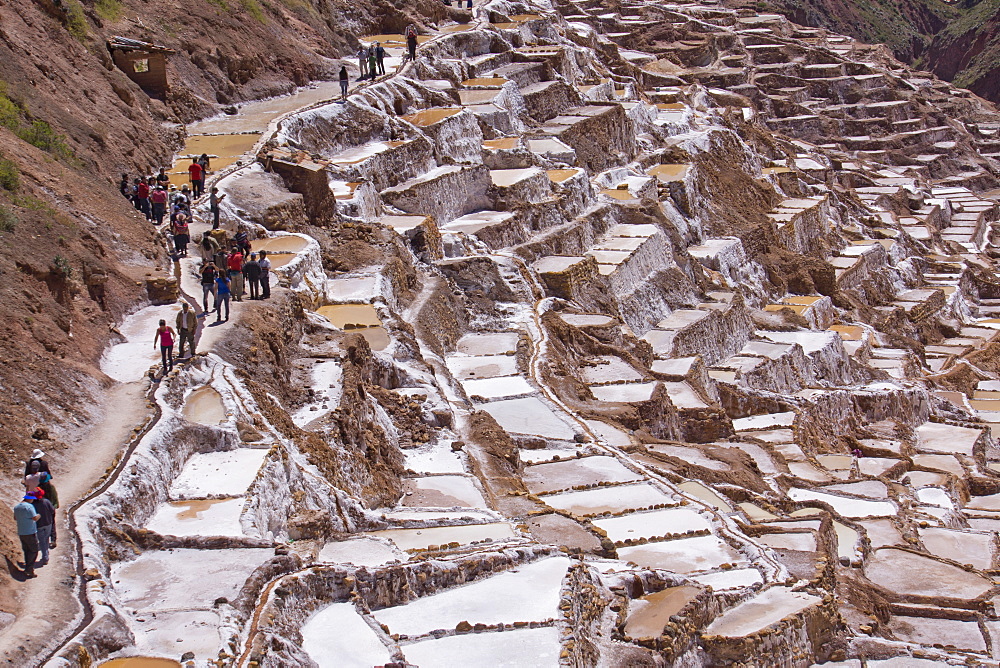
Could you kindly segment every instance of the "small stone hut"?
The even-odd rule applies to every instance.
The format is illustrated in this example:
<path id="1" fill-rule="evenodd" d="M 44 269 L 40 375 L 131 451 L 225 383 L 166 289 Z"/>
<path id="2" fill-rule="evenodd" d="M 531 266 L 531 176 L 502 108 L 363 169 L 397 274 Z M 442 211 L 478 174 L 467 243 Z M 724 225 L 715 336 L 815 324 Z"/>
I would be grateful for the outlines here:
<path id="1" fill-rule="evenodd" d="M 127 38 L 116 36 L 108 40 L 107 45 L 115 65 L 152 97 L 165 97 L 169 87 L 166 70 L 166 57 L 176 52 L 166 47 Z"/>

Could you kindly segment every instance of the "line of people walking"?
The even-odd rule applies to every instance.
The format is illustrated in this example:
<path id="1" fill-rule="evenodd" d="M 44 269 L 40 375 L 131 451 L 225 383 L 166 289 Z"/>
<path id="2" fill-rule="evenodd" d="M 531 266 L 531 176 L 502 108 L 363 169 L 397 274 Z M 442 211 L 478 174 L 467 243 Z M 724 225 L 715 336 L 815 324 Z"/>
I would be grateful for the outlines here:
<path id="1" fill-rule="evenodd" d="M 25 464 L 23 482 L 25 490 L 22 500 L 14 507 L 13 512 L 24 560 L 18 565 L 26 579 L 36 577 L 35 569 L 49 563 L 50 550 L 56 548 L 56 510 L 59 506 L 58 496 L 48 464 L 44 458 L 45 453 L 36 447 Z"/>

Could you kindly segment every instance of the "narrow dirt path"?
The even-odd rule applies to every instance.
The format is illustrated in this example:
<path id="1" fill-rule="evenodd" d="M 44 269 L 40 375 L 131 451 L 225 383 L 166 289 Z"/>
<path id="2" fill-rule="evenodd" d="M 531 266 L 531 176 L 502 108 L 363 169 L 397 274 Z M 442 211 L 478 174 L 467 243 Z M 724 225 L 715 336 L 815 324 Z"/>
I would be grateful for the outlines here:
<path id="1" fill-rule="evenodd" d="M 68 451 L 65 456 L 53 462 L 54 481 L 58 486 L 61 508 L 57 511 L 58 533 L 58 547 L 52 551 L 49 565 L 36 570 L 38 577 L 30 582 L 16 583 L 19 614 L 14 622 L 0 632 L 0 663 L 19 666 L 32 666 L 51 649 L 65 641 L 65 635 L 74 629 L 73 621 L 82 614 L 75 580 L 76 574 L 73 557 L 75 537 L 70 536 L 67 521 L 69 508 L 88 493 L 114 462 L 133 434 L 133 430 L 144 422 L 151 412 L 146 403 L 147 380 L 115 385 L 106 391 L 99 418 L 89 432 Z M 40 644 L 40 638 L 49 641 Z"/>

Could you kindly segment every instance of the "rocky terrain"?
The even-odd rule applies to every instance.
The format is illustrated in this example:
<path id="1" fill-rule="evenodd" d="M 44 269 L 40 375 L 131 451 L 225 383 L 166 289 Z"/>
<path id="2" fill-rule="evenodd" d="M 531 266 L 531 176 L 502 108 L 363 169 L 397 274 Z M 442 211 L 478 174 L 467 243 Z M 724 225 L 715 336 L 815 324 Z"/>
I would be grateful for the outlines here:
<path id="1" fill-rule="evenodd" d="M 633 2 L 516 3 L 496 0 L 467 12 L 427 8 L 417 61 L 404 64 L 399 26 L 373 26 L 389 49 L 388 76 L 354 85 L 346 104 L 327 82 L 190 125 L 182 155 L 211 150 L 228 234 L 243 230 L 273 256 L 277 284 L 271 300 L 235 304 L 233 321 L 201 329 L 198 355 L 160 378 L 149 340 L 156 321 L 176 314 L 175 297 L 200 305 L 197 254 L 166 264 L 159 229 L 107 245 L 149 249 L 144 274 L 129 276 L 120 258 L 88 298 L 103 309 L 67 358 L 98 361 L 104 384 L 69 393 L 101 406 L 90 431 L 63 427 L 79 406 L 17 424 L 51 424 L 25 437 L 55 451 L 74 434 L 113 451 L 63 512 L 71 524 L 58 557 L 75 589 L 59 592 L 76 616 L 56 625 L 25 605 L 5 607 L 4 653 L 17 666 L 165 665 L 220 666 L 468 665 L 679 666 L 848 666 L 997 665 L 1000 655 L 998 592 L 1000 369 L 996 361 L 1000 284 L 996 278 L 1000 115 L 990 102 L 896 61 L 887 50 L 766 14 L 714 4 Z M 63 282 L 42 278 L 54 303 L 85 308 Z M 125 286 L 139 278 L 152 302 L 137 309 Z M 53 583 L 45 575 L 19 586 L 26 597 Z M 45 161 L 16 142 L 19 164 Z M 111 321 L 116 334 L 105 348 L 96 331 Z M 37 364 L 54 364 L 57 349 L 37 353 Z"/>

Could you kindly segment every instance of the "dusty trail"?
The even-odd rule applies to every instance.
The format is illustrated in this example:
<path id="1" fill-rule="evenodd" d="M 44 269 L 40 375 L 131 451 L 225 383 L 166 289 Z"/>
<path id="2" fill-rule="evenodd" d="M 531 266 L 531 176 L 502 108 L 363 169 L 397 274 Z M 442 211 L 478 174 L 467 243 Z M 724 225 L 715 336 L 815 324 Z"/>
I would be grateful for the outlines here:
<path id="1" fill-rule="evenodd" d="M 124 445 L 128 443 L 137 429 L 153 415 L 146 402 L 147 380 L 133 383 L 118 384 L 109 389 L 100 408 L 102 416 L 59 464 L 55 479 L 59 489 L 61 506 L 56 515 L 59 523 L 57 548 L 51 552 L 50 562 L 46 567 L 37 569 L 38 577 L 27 585 L 19 585 L 17 593 L 20 612 L 14 622 L 0 633 L 0 660 L 15 665 L 34 665 L 39 657 L 61 645 L 82 615 L 76 584 L 76 537 L 69 530 L 70 509 L 89 493 L 93 487 L 116 462 Z M 43 646 L 37 645 L 39 637 L 50 640 Z"/>

